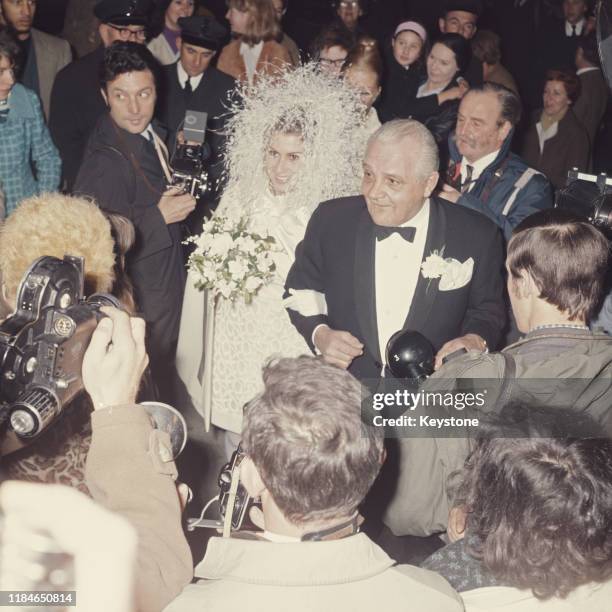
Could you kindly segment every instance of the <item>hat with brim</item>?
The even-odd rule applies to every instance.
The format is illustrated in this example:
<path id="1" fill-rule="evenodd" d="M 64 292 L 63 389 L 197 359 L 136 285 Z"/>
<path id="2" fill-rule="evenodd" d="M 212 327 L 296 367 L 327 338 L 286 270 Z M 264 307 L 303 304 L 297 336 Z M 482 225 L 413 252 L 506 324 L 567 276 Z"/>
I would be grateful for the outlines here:
<path id="1" fill-rule="evenodd" d="M 461 11 L 470 13 L 474 14 L 479 17 L 483 11 L 483 6 L 481 0 L 450 0 L 446 3 L 445 10 L 446 13 L 454 11 Z"/>
<path id="2" fill-rule="evenodd" d="M 101 0 L 94 6 L 94 13 L 97 18 L 104 23 L 124 26 L 131 25 L 138 25 L 147 26 L 149 19 L 149 15 L 151 4 L 151 0 Z"/>
<path id="3" fill-rule="evenodd" d="M 179 18 L 178 23 L 181 32 L 181 40 L 186 43 L 211 50 L 218 50 L 223 44 L 227 35 L 226 29 L 214 19 L 206 16 L 194 16 Z"/>

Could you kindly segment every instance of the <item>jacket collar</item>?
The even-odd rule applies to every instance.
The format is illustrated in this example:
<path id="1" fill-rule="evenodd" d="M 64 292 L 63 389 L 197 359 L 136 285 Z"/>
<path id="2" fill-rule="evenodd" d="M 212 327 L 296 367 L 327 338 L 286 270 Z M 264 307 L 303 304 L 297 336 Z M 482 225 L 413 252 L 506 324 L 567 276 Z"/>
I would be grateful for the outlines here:
<path id="1" fill-rule="evenodd" d="M 317 542 L 279 543 L 264 541 L 214 537 L 209 540 L 205 557 L 195 570 L 195 577 L 205 579 L 229 579 L 233 581 L 255 583 L 279 586 L 301 586 L 338 584 L 350 582 L 381 574 L 396 563 L 362 532 L 353 536 L 337 540 Z"/>

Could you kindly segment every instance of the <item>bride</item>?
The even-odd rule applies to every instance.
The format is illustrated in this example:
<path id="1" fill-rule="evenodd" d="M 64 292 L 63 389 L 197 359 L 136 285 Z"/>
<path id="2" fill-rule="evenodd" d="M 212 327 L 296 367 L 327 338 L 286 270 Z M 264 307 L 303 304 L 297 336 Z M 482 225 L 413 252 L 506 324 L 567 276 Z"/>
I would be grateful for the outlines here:
<path id="1" fill-rule="evenodd" d="M 321 75 L 311 66 L 304 66 L 275 79 L 262 80 L 246 94 L 241 106 L 230 119 L 226 163 L 229 176 L 228 185 L 215 215 L 234 218 L 244 216 L 249 218 L 249 231 L 272 236 L 275 241 L 274 261 L 276 265 L 273 279 L 258 291 L 251 303 L 214 298 L 211 291 L 202 292 L 193 287 L 197 279 L 191 272 L 187 281 L 177 355 L 177 367 L 196 408 L 204 418 L 207 430 L 211 424 L 235 434 L 241 433 L 242 406 L 262 389 L 261 367 L 271 355 L 294 356 L 309 352 L 309 347 L 291 324 L 282 303 L 283 288 L 286 276 L 293 262 L 295 248 L 302 239 L 310 216 L 320 202 L 358 192 L 361 162 L 367 136 L 360 122 L 361 108 L 356 103 L 353 91 L 340 80 Z"/>

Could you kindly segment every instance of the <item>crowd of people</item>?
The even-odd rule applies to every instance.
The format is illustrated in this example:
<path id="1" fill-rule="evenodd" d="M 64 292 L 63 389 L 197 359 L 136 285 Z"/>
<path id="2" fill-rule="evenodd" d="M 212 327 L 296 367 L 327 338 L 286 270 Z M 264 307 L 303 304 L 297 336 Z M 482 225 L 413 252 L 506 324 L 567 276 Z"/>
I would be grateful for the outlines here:
<path id="1" fill-rule="evenodd" d="M 581 214 L 553 206 L 572 169 L 586 173 L 602 165 L 597 156 L 609 96 L 597 49 L 593 8 L 587 0 L 454 1 L 395 4 L 374 0 L 300 3 L 292 0 L 228 0 L 225 8 L 204 0 L 94 0 L 80 18 L 89 41 L 68 38 L 78 9 L 71 5 L 66 15 L 65 40 L 34 28 L 37 0 L 0 0 L 0 323 L 18 309 L 21 282 L 33 262 L 42 256 L 83 258 L 85 295 L 102 292 L 114 295 L 123 309 L 103 307 L 77 381 L 83 387 L 41 435 L 25 440 L 2 419 L 0 499 L 9 539 L 25 541 L 21 533 L 43 532 L 75 560 L 76 609 L 127 612 L 184 612 L 203 609 L 306 610 L 504 610 L 510 612 L 607 611 L 612 592 L 612 340 L 605 329 L 610 250 L 608 233 Z M 187 497 L 169 434 L 151 419 L 142 402 L 163 402 L 201 414 L 200 428 L 220 432 L 224 453 L 252 506 L 246 519 L 251 528 L 208 539 L 205 550 L 191 550 L 182 524 Z M 425 397 L 487 390 L 474 423 L 445 436 L 386 411 L 379 427 L 367 403 L 390 383 L 388 342 L 403 330 L 420 333 L 431 350 L 432 372 L 418 380 L 399 381 Z M 43 366 L 31 356 L 17 384 Z M 121 562 L 94 551 L 105 541 Z M 444 404 L 443 420 L 454 421 L 458 408 Z M 49 506 L 48 517 L 28 512 L 27 506 Z M 517 34 L 529 15 L 533 35 Z M 204 181 L 206 190 L 191 188 L 193 178 Z"/>

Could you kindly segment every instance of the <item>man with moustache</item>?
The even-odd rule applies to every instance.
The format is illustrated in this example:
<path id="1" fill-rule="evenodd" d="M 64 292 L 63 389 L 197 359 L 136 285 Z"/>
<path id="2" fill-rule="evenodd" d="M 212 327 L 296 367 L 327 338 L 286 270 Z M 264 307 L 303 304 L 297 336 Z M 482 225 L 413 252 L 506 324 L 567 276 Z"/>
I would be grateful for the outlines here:
<path id="1" fill-rule="evenodd" d="M 550 183 L 544 175 L 528 166 L 520 157 L 510 151 L 512 137 L 521 115 L 521 102 L 515 93 L 501 85 L 487 82 L 481 87 L 471 89 L 463 98 L 459 108 L 455 133 L 449 137 L 450 161 L 445 183 L 439 195 L 448 201 L 456 203 L 485 215 L 499 226 L 508 241 L 517 224 L 535 212 L 552 207 L 553 197 Z"/>
<path id="2" fill-rule="evenodd" d="M 505 320 L 502 292 L 502 241 L 496 226 L 483 216 L 434 197 L 432 193 L 438 181 L 438 150 L 430 131 L 414 120 L 394 120 L 382 126 L 369 140 L 363 167 L 362 195 L 322 203 L 313 214 L 286 283 L 286 304 L 291 320 L 313 351 L 321 353 L 326 361 L 346 369 L 359 379 L 380 377 L 386 345 L 391 335 L 401 329 L 417 330 L 430 340 L 437 352 L 436 365 L 440 365 L 444 357 L 461 349 L 481 352 L 497 346 Z"/>
<path id="3" fill-rule="evenodd" d="M 180 224 L 195 207 L 195 200 L 190 194 L 182 193 L 176 187 L 166 188 L 170 181 L 170 170 L 166 151 L 158 126 L 152 122 L 157 96 L 156 72 L 158 64 L 146 46 L 133 42 L 117 42 L 106 49 L 100 76 L 101 93 L 109 110 L 101 117 L 90 137 L 75 185 L 75 192 L 93 197 L 101 208 L 127 217 L 135 226 L 135 243 L 127 255 L 127 271 L 134 286 L 136 301 L 147 323 L 147 348 L 155 381 L 159 385 L 163 400 L 168 399 L 172 380 L 171 372 L 177 340 L 185 277 L 181 244 L 182 236 Z"/>

